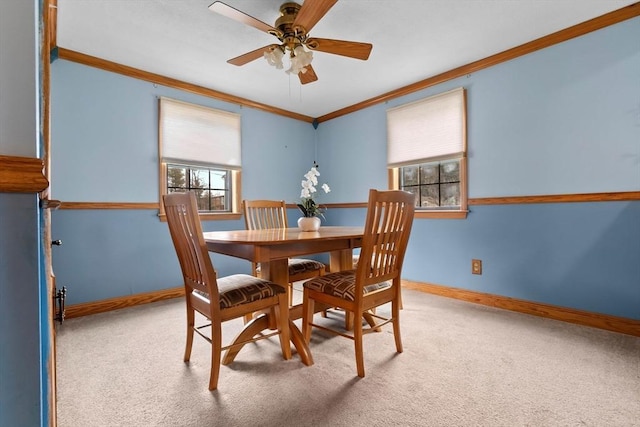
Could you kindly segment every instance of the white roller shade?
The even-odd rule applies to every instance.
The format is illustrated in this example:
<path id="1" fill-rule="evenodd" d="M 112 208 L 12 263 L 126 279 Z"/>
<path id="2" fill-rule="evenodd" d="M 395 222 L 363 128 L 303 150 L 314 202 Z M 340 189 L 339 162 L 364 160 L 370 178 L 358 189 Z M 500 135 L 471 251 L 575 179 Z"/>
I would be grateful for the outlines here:
<path id="1" fill-rule="evenodd" d="M 228 112 L 165 98 L 160 98 L 160 147 L 162 161 L 168 163 L 178 163 L 199 164 L 223 167 L 227 169 L 241 169 L 241 148 L 240 115 Z"/>
<path id="2" fill-rule="evenodd" d="M 463 87 L 437 95 L 415 102 L 387 110 L 388 142 L 388 164 L 390 168 L 462 156 L 466 150 L 465 121 L 465 97 Z"/>

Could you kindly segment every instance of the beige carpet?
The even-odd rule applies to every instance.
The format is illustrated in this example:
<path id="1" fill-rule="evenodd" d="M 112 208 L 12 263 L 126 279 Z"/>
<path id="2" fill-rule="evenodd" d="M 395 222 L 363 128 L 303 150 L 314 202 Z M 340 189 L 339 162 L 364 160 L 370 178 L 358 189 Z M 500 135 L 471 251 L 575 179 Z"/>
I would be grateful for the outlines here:
<path id="1" fill-rule="evenodd" d="M 59 427 L 116 426 L 522 426 L 640 426 L 640 338 L 509 312 L 405 289 L 402 316 L 404 353 L 396 354 L 390 327 L 364 338 L 366 378 L 356 377 L 352 341 L 315 330 L 310 346 L 316 363 L 310 367 L 303 366 L 294 352 L 293 360 L 282 361 L 277 337 L 244 347 L 232 365 L 222 367 L 218 391 L 207 391 L 210 344 L 196 336 L 190 365 L 182 363 L 185 330 L 183 299 L 175 300 L 65 321 L 57 336 L 58 420 Z M 242 323 L 235 322 L 225 329 L 226 339 L 231 339 Z M 343 323 L 342 315 L 336 312 L 326 321 Z"/>

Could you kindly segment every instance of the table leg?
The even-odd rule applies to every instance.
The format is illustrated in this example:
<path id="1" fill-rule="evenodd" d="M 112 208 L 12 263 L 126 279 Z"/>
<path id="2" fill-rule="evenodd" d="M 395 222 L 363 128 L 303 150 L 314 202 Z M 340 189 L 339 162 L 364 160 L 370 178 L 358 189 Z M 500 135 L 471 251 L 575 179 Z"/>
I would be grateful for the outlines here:
<path id="1" fill-rule="evenodd" d="M 289 287 L 288 266 L 288 259 L 280 259 L 276 260 L 273 260 L 268 263 L 261 263 L 261 273 L 263 277 L 275 283 L 282 285 L 285 289 Z M 291 340 L 304 364 L 309 366 L 313 365 L 313 359 L 309 347 L 304 340 L 301 332 L 296 325 L 292 322 L 291 313 L 289 323 Z"/>
<path id="2" fill-rule="evenodd" d="M 222 365 L 227 365 L 233 362 L 235 358 L 244 345 L 255 336 L 261 332 L 270 328 L 270 320 L 268 314 L 263 314 L 251 320 L 233 340 L 230 348 L 228 348 L 222 361 Z M 297 351 L 303 363 L 308 366 L 314 365 L 313 359 L 309 349 L 304 340 L 301 332 L 293 322 L 292 320 L 289 320 L 289 324 L 291 340 Z"/>
<path id="3" fill-rule="evenodd" d="M 335 272 L 340 271 L 349 270 L 353 269 L 353 253 L 352 249 L 347 249 L 343 250 L 334 251 L 330 252 L 330 272 Z"/>
<path id="4" fill-rule="evenodd" d="M 364 318 L 367 322 L 371 328 L 373 330 L 377 332 L 381 332 L 381 328 L 377 327 L 377 323 L 374 316 L 372 316 L 372 314 L 368 312 L 364 312 L 363 315 Z"/>
<path id="5" fill-rule="evenodd" d="M 309 347 L 306 343 L 301 332 L 293 322 L 294 321 L 290 320 L 289 321 L 291 340 L 297 351 L 300 356 L 301 360 L 305 365 L 310 366 L 314 364 L 313 358 L 310 351 Z"/>
<path id="6" fill-rule="evenodd" d="M 232 363 L 238 353 L 247 342 L 259 333 L 269 328 L 270 324 L 269 317 L 265 312 L 249 321 L 238 335 L 233 339 L 231 346 L 228 348 L 222 361 L 223 366 Z"/>

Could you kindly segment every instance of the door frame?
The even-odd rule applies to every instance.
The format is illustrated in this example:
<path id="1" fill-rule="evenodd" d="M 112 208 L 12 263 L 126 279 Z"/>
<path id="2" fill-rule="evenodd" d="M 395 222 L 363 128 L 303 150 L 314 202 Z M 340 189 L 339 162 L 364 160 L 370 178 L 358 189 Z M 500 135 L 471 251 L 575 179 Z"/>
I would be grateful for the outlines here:
<path id="1" fill-rule="evenodd" d="M 41 153 L 44 169 L 42 169 L 49 186 L 39 194 L 40 199 L 42 260 L 42 299 L 41 312 L 47 318 L 41 319 L 42 335 L 43 350 L 44 362 L 46 366 L 46 390 L 43 386 L 43 399 L 46 398 L 47 416 L 47 424 L 51 427 L 57 427 L 57 387 L 56 366 L 55 303 L 56 287 L 52 264 L 51 249 L 52 245 L 51 222 L 51 210 L 59 207 L 59 202 L 50 200 L 51 176 L 50 160 L 51 90 L 50 86 L 51 80 L 50 66 L 53 52 L 56 46 L 57 8 L 57 0 L 40 0 L 40 22 L 42 31 L 39 35 L 40 45 L 40 105 Z"/>

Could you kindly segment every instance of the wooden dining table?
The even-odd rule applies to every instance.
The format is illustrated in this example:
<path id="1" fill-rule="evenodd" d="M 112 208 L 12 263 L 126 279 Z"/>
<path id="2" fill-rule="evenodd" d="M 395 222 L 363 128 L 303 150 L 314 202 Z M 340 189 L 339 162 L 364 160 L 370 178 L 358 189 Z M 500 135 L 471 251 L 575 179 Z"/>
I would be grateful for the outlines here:
<path id="1" fill-rule="evenodd" d="M 203 233 L 206 246 L 210 252 L 236 257 L 261 264 L 261 277 L 282 285 L 286 289 L 289 283 L 288 272 L 288 258 L 311 254 L 328 253 L 330 262 L 329 268 L 330 272 L 353 269 L 353 249 L 362 247 L 363 227 L 338 226 L 324 226 L 315 232 L 305 232 L 297 228 L 250 230 L 216 231 Z M 248 323 L 236 338 L 223 360 L 224 364 L 231 363 L 247 339 L 273 326 L 273 320 L 264 315 Z M 302 317 L 302 305 L 296 305 L 289 309 L 289 321 L 291 340 L 304 364 L 313 365 L 313 358 L 300 330 L 292 321 Z"/>

